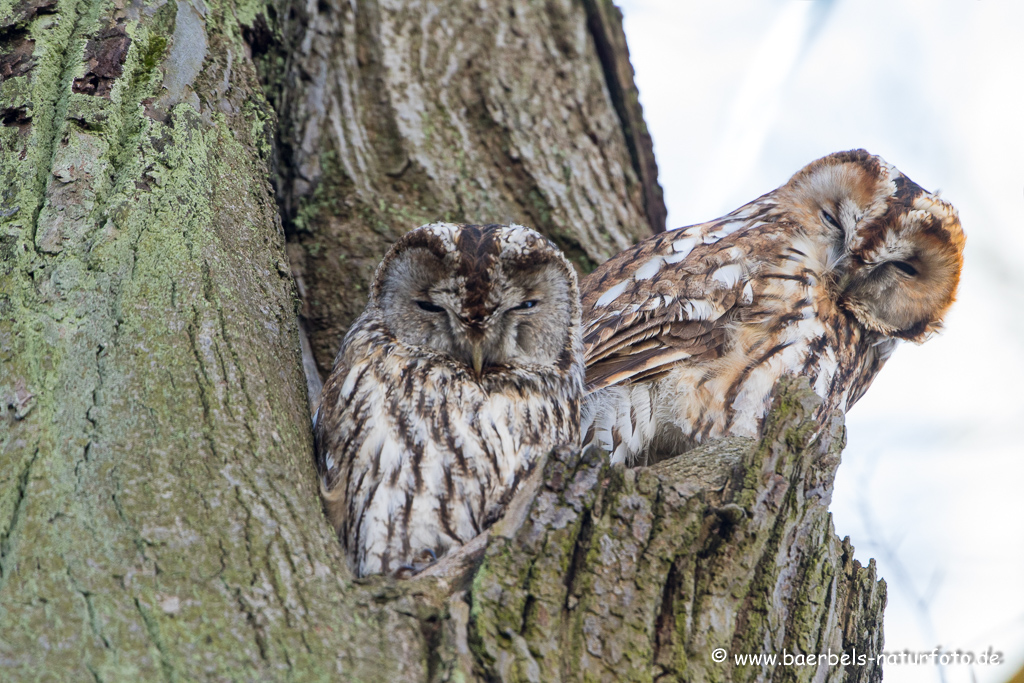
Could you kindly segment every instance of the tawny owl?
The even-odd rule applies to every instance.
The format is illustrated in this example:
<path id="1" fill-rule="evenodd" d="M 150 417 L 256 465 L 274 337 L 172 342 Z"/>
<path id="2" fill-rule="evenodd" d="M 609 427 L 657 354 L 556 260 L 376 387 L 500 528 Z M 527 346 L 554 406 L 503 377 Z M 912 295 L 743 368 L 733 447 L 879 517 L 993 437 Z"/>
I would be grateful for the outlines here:
<path id="1" fill-rule="evenodd" d="M 584 375 L 578 286 L 574 269 L 555 246 L 535 231 L 521 226 L 432 224 L 410 231 L 393 246 L 375 272 L 366 311 L 351 325 L 324 389 L 314 421 L 316 459 L 324 505 L 356 575 L 417 571 L 450 548 L 466 543 L 499 518 L 505 505 L 544 455 L 558 445 L 577 445 Z"/>
<path id="2" fill-rule="evenodd" d="M 857 150 L 832 154 L 809 164 L 779 188 L 721 218 L 654 236 L 606 262 L 582 282 L 588 397 L 584 406 L 583 445 L 596 444 L 611 452 L 613 462 L 650 462 L 685 451 L 707 438 L 726 435 L 757 436 L 770 406 L 772 387 L 782 374 L 806 375 L 824 402 L 820 414 L 849 409 L 863 394 L 900 339 L 921 342 L 938 328 L 957 291 L 965 239 L 955 208 L 926 191 L 876 155 Z"/>

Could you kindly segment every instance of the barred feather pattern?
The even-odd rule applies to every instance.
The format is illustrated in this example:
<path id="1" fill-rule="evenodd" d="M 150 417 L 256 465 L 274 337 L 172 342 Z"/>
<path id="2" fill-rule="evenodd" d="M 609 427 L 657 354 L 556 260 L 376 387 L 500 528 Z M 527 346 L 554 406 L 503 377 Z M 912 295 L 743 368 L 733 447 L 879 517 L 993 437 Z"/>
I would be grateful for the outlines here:
<path id="1" fill-rule="evenodd" d="M 356 576 L 418 569 L 477 536 L 499 518 L 513 495 L 547 453 L 558 446 L 578 445 L 583 369 L 578 292 L 572 269 L 553 245 L 542 239 L 527 248 L 528 260 L 539 251 L 565 275 L 572 297 L 571 308 L 556 333 L 565 337 L 564 347 L 550 363 L 531 358 L 504 358 L 485 366 L 481 375 L 459 354 L 409 343 L 387 322 L 379 286 L 367 309 L 349 329 L 332 373 L 325 384 L 314 424 L 317 463 L 325 509 L 346 551 L 350 567 Z M 457 271 L 458 301 L 483 305 L 481 287 L 497 287 L 504 276 L 513 281 L 516 275 L 494 273 L 475 287 L 465 287 L 479 267 L 496 268 L 493 258 L 467 263 L 465 239 L 459 239 L 460 230 L 475 230 L 472 248 L 501 256 L 501 245 L 478 245 L 481 231 L 475 226 L 441 226 L 430 229 L 446 238 L 432 243 L 451 271 Z"/>
<path id="2" fill-rule="evenodd" d="M 856 150 L 830 155 L 807 166 L 782 187 L 717 220 L 656 235 L 605 263 L 582 282 L 588 396 L 584 405 L 583 442 L 610 450 L 613 462 L 645 463 L 680 453 L 709 438 L 728 435 L 759 436 L 776 381 L 784 374 L 805 375 L 823 400 L 820 416 L 849 409 L 863 395 L 900 340 L 922 341 L 935 332 L 954 297 L 962 263 L 963 233 L 954 207 L 918 186 L 878 157 Z"/>

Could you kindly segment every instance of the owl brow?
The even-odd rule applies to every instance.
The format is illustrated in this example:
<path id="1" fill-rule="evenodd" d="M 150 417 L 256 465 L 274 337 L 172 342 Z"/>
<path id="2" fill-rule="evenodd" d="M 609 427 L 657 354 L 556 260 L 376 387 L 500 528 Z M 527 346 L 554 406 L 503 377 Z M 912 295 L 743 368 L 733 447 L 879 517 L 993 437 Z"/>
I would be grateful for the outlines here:
<path id="1" fill-rule="evenodd" d="M 443 261 L 448 252 L 441 238 L 429 231 L 423 230 L 413 230 L 408 233 L 399 240 L 399 242 L 404 242 L 404 249 L 410 252 L 418 250 L 440 261 Z"/>
<path id="2" fill-rule="evenodd" d="M 432 292 L 436 292 L 438 294 L 444 294 L 453 296 L 457 296 L 459 291 L 457 287 L 453 286 L 449 286 L 447 287 L 442 287 L 435 289 L 429 287 L 424 291 L 428 294 Z"/>
<path id="3" fill-rule="evenodd" d="M 537 258 L 523 257 L 512 259 L 505 259 L 503 263 L 503 268 L 506 274 L 515 274 L 521 277 L 530 277 L 538 275 L 545 269 L 552 266 L 553 262 L 547 259 L 539 260 Z"/>

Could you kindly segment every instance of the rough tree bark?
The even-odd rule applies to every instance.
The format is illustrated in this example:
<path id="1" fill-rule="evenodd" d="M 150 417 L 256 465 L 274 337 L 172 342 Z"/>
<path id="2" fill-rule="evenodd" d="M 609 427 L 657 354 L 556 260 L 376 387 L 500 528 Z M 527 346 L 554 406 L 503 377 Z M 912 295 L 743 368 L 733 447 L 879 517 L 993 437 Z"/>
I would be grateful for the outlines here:
<path id="1" fill-rule="evenodd" d="M 317 497 L 297 329 L 297 308 L 309 317 L 317 364 L 326 371 L 376 261 L 400 232 L 428 220 L 519 221 L 545 230 L 584 270 L 663 223 L 664 209 L 615 10 L 605 0 L 455 3 L 341 2 L 265 4 L 254 0 L 0 0 L 0 399 L 0 680 L 134 680 L 879 680 L 874 665 L 819 669 L 746 668 L 712 662 L 710 651 L 879 651 L 884 588 L 832 531 L 826 507 L 842 438 L 838 421 L 814 437 L 806 389 L 786 388 L 769 434 L 760 444 L 725 441 L 648 470 L 609 469 L 598 454 L 554 453 L 522 511 L 448 572 L 404 582 L 348 577 Z M 289 268 L 299 276 L 298 305 Z"/>

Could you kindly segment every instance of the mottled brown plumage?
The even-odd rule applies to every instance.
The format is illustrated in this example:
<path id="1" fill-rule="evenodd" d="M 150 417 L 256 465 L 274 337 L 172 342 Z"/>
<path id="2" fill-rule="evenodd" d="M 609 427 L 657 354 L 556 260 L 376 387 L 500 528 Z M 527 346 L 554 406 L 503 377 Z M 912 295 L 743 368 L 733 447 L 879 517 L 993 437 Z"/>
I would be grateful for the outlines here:
<path id="1" fill-rule="evenodd" d="M 918 186 L 877 156 L 856 150 L 832 154 L 805 167 L 783 186 L 717 220 L 657 235 L 610 259 L 582 282 L 588 398 L 584 410 L 584 444 L 598 444 L 612 452 L 613 461 L 650 461 L 682 452 L 707 438 L 725 435 L 757 436 L 770 403 L 772 386 L 784 374 L 805 374 L 824 401 L 822 412 L 851 407 L 863 394 L 900 339 L 921 342 L 938 329 L 956 294 L 965 239 L 954 207 Z"/>
<path id="2" fill-rule="evenodd" d="M 579 293 L 574 270 L 555 246 L 536 232 L 520 226 L 481 226 L 435 223 L 411 231 L 394 245 L 376 271 L 367 308 L 347 332 L 314 420 L 317 465 L 325 508 L 356 575 L 416 571 L 448 550 L 472 539 L 499 518 L 517 489 L 547 453 L 557 446 L 577 444 L 583 380 Z"/>

